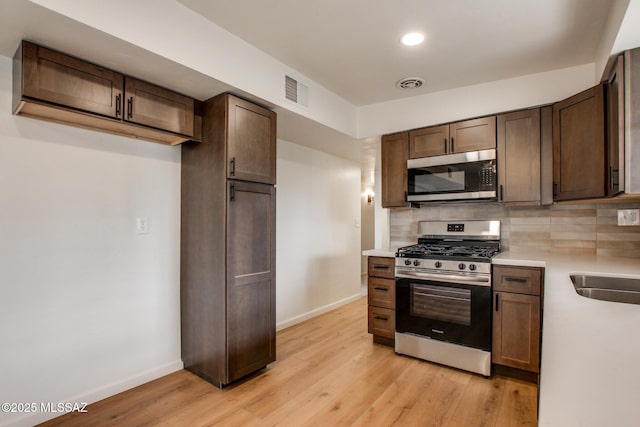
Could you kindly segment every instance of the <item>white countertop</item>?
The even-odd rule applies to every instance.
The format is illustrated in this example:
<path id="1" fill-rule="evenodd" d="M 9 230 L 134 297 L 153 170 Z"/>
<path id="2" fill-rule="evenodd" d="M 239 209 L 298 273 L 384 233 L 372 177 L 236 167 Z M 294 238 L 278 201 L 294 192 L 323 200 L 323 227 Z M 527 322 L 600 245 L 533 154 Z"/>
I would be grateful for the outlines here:
<path id="1" fill-rule="evenodd" d="M 391 257 L 395 257 L 396 252 L 399 247 L 407 246 L 415 244 L 417 242 L 408 242 L 396 246 L 384 247 L 367 250 L 362 251 L 362 255 L 365 256 Z"/>
<path id="2" fill-rule="evenodd" d="M 592 273 L 616 276 L 631 276 L 640 277 L 640 259 L 569 255 L 541 252 L 517 253 L 504 252 L 494 258 L 493 264 L 545 267 L 545 281 L 540 391 L 539 425 L 569 427 L 640 426 L 640 305 L 617 303 L 588 299 L 577 294 L 569 277 L 573 273 Z"/>

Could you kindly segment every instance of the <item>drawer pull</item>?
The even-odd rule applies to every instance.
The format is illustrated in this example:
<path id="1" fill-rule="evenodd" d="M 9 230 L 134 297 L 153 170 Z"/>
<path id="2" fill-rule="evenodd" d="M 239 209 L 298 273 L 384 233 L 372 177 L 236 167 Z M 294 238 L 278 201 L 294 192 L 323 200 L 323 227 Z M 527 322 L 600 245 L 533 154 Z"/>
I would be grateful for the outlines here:
<path id="1" fill-rule="evenodd" d="M 523 283 L 527 283 L 528 281 L 528 279 L 523 278 L 507 277 L 506 276 L 505 281 L 510 282 Z"/>
<path id="2" fill-rule="evenodd" d="M 388 321 L 388 317 L 384 317 L 375 315 L 374 318 L 375 319 L 381 320 Z"/>
<path id="3" fill-rule="evenodd" d="M 388 288 L 374 287 L 374 290 L 386 292 L 389 290 Z"/>
<path id="4" fill-rule="evenodd" d="M 389 268 L 389 266 L 387 265 L 374 264 L 373 267 L 376 269 L 381 269 L 388 270 Z"/>

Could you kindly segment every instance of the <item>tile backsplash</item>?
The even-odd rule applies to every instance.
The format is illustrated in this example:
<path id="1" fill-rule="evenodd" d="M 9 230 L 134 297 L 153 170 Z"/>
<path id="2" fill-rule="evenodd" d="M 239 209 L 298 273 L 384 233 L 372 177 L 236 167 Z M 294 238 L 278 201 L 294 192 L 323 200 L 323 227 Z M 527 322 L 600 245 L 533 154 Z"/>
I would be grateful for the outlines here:
<path id="1" fill-rule="evenodd" d="M 640 202 L 633 203 L 615 204 L 608 203 L 598 204 L 553 205 L 549 207 L 529 206 L 507 206 L 479 203 L 436 205 L 416 209 L 391 211 L 390 216 L 390 245 L 396 245 L 416 241 L 418 221 L 429 220 L 453 220 L 484 219 L 501 221 L 502 249 L 516 252 L 534 248 L 556 252 L 593 254 L 626 257 L 640 258 L 640 226 L 617 226 L 617 209 L 640 208 Z"/>

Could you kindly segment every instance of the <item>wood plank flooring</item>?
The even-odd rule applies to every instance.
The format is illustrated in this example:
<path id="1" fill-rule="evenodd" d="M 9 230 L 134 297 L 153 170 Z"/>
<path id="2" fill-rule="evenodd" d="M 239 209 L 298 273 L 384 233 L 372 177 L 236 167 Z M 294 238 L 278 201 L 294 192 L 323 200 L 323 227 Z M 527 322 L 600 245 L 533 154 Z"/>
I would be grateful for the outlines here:
<path id="1" fill-rule="evenodd" d="M 267 368 L 221 390 L 186 371 L 180 371 L 90 405 L 87 413 L 67 414 L 41 425 L 50 426 L 321 426 L 533 426 L 537 424 L 536 415 L 537 387 L 533 384 L 495 375 L 491 379 L 404 356 L 396 355 L 392 348 L 371 343 L 373 338 L 367 333 L 366 296 L 357 301 L 279 332 L 277 336 L 277 360 Z"/>

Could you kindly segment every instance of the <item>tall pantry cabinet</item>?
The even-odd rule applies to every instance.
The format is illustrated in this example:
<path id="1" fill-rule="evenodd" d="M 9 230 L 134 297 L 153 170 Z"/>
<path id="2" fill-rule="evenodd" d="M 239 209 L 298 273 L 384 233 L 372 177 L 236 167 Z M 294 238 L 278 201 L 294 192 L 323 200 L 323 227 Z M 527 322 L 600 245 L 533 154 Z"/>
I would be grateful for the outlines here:
<path id="1" fill-rule="evenodd" d="M 275 360 L 275 209 L 276 113 L 229 94 L 222 94 L 205 102 L 203 110 L 203 139 L 201 143 L 182 144 L 181 270 L 181 309 L 182 357 L 186 369 L 221 387 L 263 367 Z"/>

